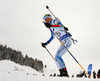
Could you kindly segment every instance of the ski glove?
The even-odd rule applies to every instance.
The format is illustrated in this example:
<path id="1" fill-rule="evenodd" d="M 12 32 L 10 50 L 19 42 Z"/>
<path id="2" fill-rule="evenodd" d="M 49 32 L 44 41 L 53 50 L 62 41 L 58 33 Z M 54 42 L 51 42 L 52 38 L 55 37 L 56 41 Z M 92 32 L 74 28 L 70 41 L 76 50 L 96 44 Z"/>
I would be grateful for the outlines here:
<path id="1" fill-rule="evenodd" d="M 46 43 L 40 43 L 42 44 L 42 47 L 46 48 L 44 47 L 48 44 Z"/>
<path id="2" fill-rule="evenodd" d="M 51 26 L 51 24 L 47 23 L 44 22 L 44 25 L 48 28 L 52 27 Z"/>

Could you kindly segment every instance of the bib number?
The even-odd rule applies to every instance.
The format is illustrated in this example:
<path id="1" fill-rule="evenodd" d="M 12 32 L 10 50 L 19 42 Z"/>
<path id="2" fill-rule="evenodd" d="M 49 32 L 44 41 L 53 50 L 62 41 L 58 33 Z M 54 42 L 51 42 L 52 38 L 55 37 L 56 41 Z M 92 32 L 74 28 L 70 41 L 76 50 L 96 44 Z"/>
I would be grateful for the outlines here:
<path id="1" fill-rule="evenodd" d="M 55 35 L 60 38 L 61 37 L 61 33 L 59 32 L 55 32 Z"/>

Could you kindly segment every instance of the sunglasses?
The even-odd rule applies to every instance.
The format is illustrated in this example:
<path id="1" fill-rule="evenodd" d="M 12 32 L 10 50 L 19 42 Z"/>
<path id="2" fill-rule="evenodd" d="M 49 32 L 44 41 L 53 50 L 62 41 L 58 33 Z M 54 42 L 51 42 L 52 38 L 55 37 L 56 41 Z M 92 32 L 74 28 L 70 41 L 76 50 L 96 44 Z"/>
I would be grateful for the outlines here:
<path id="1" fill-rule="evenodd" d="M 45 15 L 43 18 L 44 20 L 48 18 L 46 17 L 50 17 L 51 19 L 51 15 Z"/>
<path id="2" fill-rule="evenodd" d="M 43 20 L 47 19 L 47 16 L 46 16 L 42 18 L 45 19 Z"/>

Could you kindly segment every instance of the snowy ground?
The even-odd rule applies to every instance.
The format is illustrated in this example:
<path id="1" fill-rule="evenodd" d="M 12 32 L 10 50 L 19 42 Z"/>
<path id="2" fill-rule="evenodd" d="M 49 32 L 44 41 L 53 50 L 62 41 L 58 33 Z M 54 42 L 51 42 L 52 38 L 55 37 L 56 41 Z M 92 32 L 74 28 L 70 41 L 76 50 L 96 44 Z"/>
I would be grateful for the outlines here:
<path id="1" fill-rule="evenodd" d="M 0 81 L 67 81 L 65 80 L 70 81 L 81 81 L 79 80 L 84 81 L 100 81 L 100 79 L 96 79 L 82 78 L 73 78 L 69 77 L 71 78 L 61 77 L 50 77 L 49 75 L 50 71 L 52 73 L 57 70 L 48 69 L 48 68 L 44 70 L 44 73 L 43 73 L 38 72 L 31 68 L 26 66 L 22 66 L 13 62 L 6 60 L 2 60 L 4 61 L 0 61 Z M 44 77 L 43 75 L 44 74 Z"/>

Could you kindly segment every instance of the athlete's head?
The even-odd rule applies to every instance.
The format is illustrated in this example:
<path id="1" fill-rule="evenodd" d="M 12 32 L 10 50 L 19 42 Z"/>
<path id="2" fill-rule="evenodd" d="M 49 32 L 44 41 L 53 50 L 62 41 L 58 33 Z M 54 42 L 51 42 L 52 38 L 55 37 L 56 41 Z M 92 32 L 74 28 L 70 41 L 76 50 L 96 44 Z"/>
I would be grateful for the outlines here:
<path id="1" fill-rule="evenodd" d="M 43 18 L 45 21 L 45 22 L 50 23 L 51 19 L 52 21 L 52 16 L 49 14 L 45 14 Z"/>

